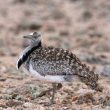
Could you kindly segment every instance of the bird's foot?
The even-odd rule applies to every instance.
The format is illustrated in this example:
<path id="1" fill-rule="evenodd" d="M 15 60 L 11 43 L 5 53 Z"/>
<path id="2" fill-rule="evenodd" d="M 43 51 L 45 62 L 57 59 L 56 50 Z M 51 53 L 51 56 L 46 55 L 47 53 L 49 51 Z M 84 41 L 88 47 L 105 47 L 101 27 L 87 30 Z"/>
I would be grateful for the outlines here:
<path id="1" fill-rule="evenodd" d="M 38 95 L 37 96 L 37 97 L 41 97 L 54 90 L 52 89 L 54 88 L 50 88 L 50 89 L 43 91 Z M 61 87 L 62 89 L 62 84 L 59 83 L 56 88 L 57 88 L 58 91 Z"/>
<path id="2" fill-rule="evenodd" d="M 38 95 L 37 96 L 37 97 L 41 97 L 52 91 L 52 89 L 48 89 L 48 90 L 43 91 Z"/>

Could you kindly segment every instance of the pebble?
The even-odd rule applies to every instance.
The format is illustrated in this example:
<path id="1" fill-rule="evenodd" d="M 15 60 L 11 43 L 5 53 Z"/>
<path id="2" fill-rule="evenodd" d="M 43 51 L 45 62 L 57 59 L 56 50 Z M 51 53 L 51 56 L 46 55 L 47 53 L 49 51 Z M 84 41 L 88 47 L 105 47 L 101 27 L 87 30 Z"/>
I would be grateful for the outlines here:
<path id="1" fill-rule="evenodd" d="M 0 107 L 0 110 L 3 110 L 3 107 Z"/>
<path id="2" fill-rule="evenodd" d="M 106 65 L 106 67 L 105 65 L 102 71 L 102 75 L 109 76 L 110 76 L 110 65 Z"/>
<path id="3" fill-rule="evenodd" d="M 1 66 L 0 69 L 0 73 L 5 73 L 7 70 L 5 66 Z"/>
<path id="4" fill-rule="evenodd" d="M 106 62 L 103 61 L 98 57 L 93 54 L 85 53 L 81 54 L 83 53 L 79 54 L 78 57 L 81 59 L 79 60 L 85 61 L 92 64 L 104 64 Z"/>
<path id="5" fill-rule="evenodd" d="M 110 106 L 108 106 L 107 105 L 106 110 L 110 110 Z"/>
<path id="6" fill-rule="evenodd" d="M 4 110 L 15 110 L 10 107 L 9 107 L 5 109 L 1 109 Z"/>
<path id="7" fill-rule="evenodd" d="M 24 22 L 23 20 L 23 24 L 22 22 L 18 27 L 19 30 L 28 30 L 26 29 L 33 30 L 39 30 L 42 26 L 42 22 L 38 20 L 38 22 L 36 22 L 36 20 L 31 21 L 25 20 Z"/>
<path id="8" fill-rule="evenodd" d="M 7 78 L 0 77 L 0 81 L 5 81 L 6 79 Z"/>
<path id="9" fill-rule="evenodd" d="M 27 102 L 23 104 L 23 107 L 27 108 L 31 108 L 35 105 L 31 104 L 33 103 Z"/>
<path id="10" fill-rule="evenodd" d="M 97 45 L 97 46 L 95 47 L 95 51 L 97 51 L 97 52 L 110 52 L 110 44 L 109 43 L 102 43 Z M 104 44 L 102 45 L 102 44 Z"/>

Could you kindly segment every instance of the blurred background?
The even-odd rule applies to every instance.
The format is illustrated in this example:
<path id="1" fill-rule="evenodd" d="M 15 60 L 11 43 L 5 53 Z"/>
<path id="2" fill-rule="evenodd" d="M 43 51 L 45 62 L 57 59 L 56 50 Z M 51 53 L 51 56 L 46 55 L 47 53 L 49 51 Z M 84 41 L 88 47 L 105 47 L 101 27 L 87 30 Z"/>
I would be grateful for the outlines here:
<path id="1" fill-rule="evenodd" d="M 16 62 L 20 53 L 23 49 L 25 47 L 29 44 L 25 39 L 24 41 L 23 36 L 36 31 L 41 32 L 43 45 L 50 46 L 58 47 L 68 49 L 78 56 L 79 59 L 91 67 L 95 72 L 101 76 L 101 80 L 100 83 L 109 91 L 110 86 L 110 82 L 109 78 L 110 74 L 110 0 L 0 0 L 0 100 L 0 104 L 1 110 L 5 108 L 8 110 L 23 110 L 27 109 L 31 110 L 36 103 L 37 107 L 35 110 L 39 109 L 43 110 L 51 108 L 41 106 L 39 102 L 48 100 L 49 95 L 42 97 L 44 98 L 36 99 L 35 97 L 37 93 L 36 94 L 36 90 L 39 91 L 43 88 L 48 88 L 50 87 L 46 84 L 42 87 L 41 83 L 35 81 L 35 79 L 31 77 L 26 75 L 22 72 L 16 70 Z M 88 103 L 83 100 L 79 107 L 76 100 L 72 102 L 71 97 L 81 89 L 88 88 L 83 84 L 79 82 L 71 85 L 66 85 L 57 95 L 57 100 L 59 100 L 61 104 L 62 110 L 68 110 L 62 107 L 66 107 L 71 110 L 71 107 L 73 107 L 72 109 L 78 110 L 83 107 L 86 110 L 96 110 L 95 107 L 98 110 L 108 110 L 110 102 L 110 98 L 106 92 L 107 95 L 97 93 L 93 98 L 100 95 L 102 97 L 103 95 L 103 101 L 95 105 L 91 102 L 91 106 L 84 106 Z M 63 99 L 58 99 L 58 97 L 63 97 Z M 33 98 L 34 98 L 33 102 L 29 103 Z M 105 108 L 101 107 L 105 105 Z M 71 90 L 71 94 L 69 93 Z M 94 98 L 98 100 L 100 100 L 96 98 Z M 109 97 L 108 99 L 105 98 Z M 69 94 L 69 100 L 68 96 Z"/>

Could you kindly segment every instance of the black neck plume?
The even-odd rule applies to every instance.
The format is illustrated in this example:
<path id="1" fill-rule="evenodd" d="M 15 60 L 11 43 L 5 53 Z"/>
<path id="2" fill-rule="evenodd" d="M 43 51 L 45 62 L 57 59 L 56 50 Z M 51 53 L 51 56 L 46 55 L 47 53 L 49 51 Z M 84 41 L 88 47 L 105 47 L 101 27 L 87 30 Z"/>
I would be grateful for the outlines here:
<path id="1" fill-rule="evenodd" d="M 35 50 L 40 47 L 41 47 L 41 42 L 39 42 L 38 45 L 34 46 L 27 51 L 27 52 L 23 54 L 22 59 L 21 57 L 18 61 L 17 68 L 19 69 L 22 64 L 27 60 L 29 55 Z"/>

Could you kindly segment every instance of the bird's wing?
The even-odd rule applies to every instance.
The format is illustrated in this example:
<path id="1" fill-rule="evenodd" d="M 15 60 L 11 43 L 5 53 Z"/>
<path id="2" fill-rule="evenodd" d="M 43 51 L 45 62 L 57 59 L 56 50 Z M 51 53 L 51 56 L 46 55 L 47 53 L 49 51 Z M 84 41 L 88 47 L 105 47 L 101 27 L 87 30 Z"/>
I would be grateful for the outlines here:
<path id="1" fill-rule="evenodd" d="M 62 49 L 58 48 L 49 47 L 47 48 L 42 48 L 38 49 L 32 53 L 30 57 L 31 59 L 31 63 L 33 68 L 42 75 L 44 76 L 47 75 L 69 75 L 69 74 L 71 75 L 76 74 L 72 68 L 72 67 L 74 63 L 74 62 L 79 61 L 74 54 L 70 52 L 67 50 Z"/>

